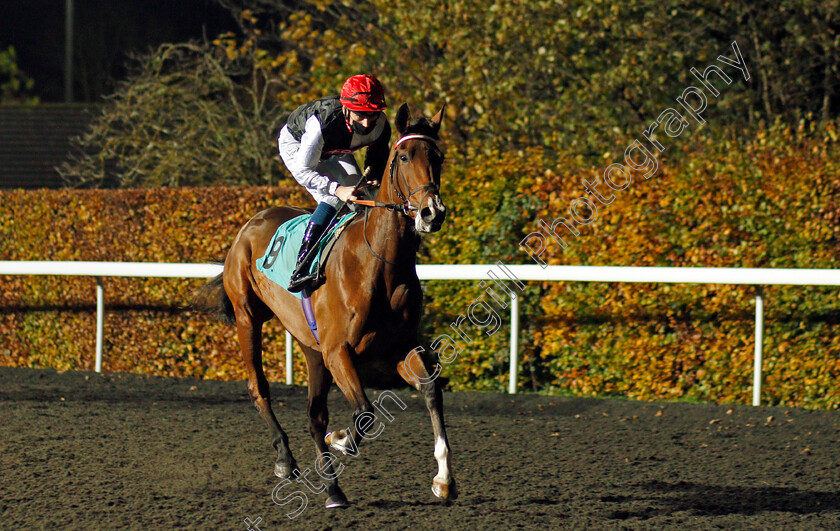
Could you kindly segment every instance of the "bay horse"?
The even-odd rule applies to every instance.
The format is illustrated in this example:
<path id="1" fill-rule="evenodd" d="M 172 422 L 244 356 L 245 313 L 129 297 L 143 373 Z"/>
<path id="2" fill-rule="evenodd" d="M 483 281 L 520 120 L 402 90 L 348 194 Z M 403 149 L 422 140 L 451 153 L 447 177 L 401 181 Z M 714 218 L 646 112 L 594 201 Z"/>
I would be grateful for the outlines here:
<path id="1" fill-rule="evenodd" d="M 431 417 L 435 441 L 434 455 L 439 467 L 431 488 L 435 496 L 448 501 L 457 497 L 443 415 L 442 384 L 430 375 L 428 361 L 416 354 L 423 293 L 415 269 L 421 234 L 440 230 L 447 211 L 439 193 L 443 153 L 437 144 L 445 106 L 430 120 L 422 118 L 412 121 L 407 104 L 401 105 L 394 121 L 400 137 L 391 150 L 375 204 L 349 223 L 332 250 L 325 267 L 326 282 L 310 295 L 319 331 L 320 345 L 309 328 L 299 299 L 258 271 L 256 261 L 262 256 L 280 224 L 307 211 L 286 207 L 272 207 L 257 214 L 241 228 L 226 257 L 223 273 L 201 288 L 204 300 L 212 299 L 214 308 L 236 326 L 241 353 L 248 375 L 248 387 L 253 403 L 271 431 L 277 455 L 274 471 L 277 477 L 308 481 L 300 472 L 288 444 L 288 438 L 272 410 L 269 387 L 262 365 L 262 326 L 275 315 L 296 340 L 304 353 L 308 372 L 308 411 L 310 431 L 318 454 L 316 468 L 327 490 L 327 508 L 348 506 L 348 502 L 336 479 L 344 465 L 333 468 L 338 459 L 329 449 L 351 456 L 363 438 L 373 439 L 383 428 L 360 380 L 359 369 L 365 367 L 399 376 L 422 394 Z M 327 394 L 333 380 L 354 409 L 352 427 L 328 433 Z"/>

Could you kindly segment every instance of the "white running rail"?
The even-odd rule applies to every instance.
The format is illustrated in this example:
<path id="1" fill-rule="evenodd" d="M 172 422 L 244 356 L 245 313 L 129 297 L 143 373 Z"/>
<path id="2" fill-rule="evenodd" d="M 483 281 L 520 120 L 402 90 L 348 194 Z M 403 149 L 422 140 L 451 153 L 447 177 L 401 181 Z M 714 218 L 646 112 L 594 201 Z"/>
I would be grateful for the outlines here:
<path id="1" fill-rule="evenodd" d="M 504 265 L 499 263 L 493 265 L 417 265 L 417 273 L 420 280 L 485 280 L 491 271 L 505 269 L 520 281 L 554 281 L 723 284 L 738 285 L 815 285 L 840 286 L 840 270 L 807 269 L 644 267 L 576 266 Z M 91 276 L 97 279 L 97 309 L 96 372 L 102 371 L 102 349 L 104 330 L 104 294 L 101 277 L 136 277 L 211 278 L 222 272 L 222 266 L 211 264 L 178 264 L 129 262 L 35 261 L 0 261 L 0 275 L 62 275 Z M 763 332 L 763 300 L 759 289 L 756 296 L 754 373 L 753 378 L 753 405 L 760 405 Z M 509 393 L 516 393 L 518 361 L 519 303 L 515 290 L 510 290 L 511 306 L 510 372 Z M 292 338 L 286 332 L 286 382 L 292 384 Z M 506 278 L 494 273 L 500 280 L 510 280 L 510 275 Z"/>

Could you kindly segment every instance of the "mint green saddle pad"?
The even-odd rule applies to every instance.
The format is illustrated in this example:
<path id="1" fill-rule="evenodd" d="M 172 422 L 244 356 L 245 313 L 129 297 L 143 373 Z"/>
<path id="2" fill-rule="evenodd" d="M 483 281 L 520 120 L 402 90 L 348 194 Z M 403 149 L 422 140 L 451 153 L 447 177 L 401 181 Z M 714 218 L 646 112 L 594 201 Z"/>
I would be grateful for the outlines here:
<path id="1" fill-rule="evenodd" d="M 285 289 L 288 285 L 295 268 L 306 227 L 311 215 L 301 215 L 287 221 L 279 227 L 269 243 L 265 255 L 257 259 L 257 268 L 271 280 Z M 317 271 L 327 242 L 334 237 L 336 232 L 354 217 L 355 213 L 350 213 L 341 217 L 320 241 L 317 248 L 316 255 L 310 267 L 310 273 Z M 298 298 L 302 298 L 302 293 L 294 293 Z"/>

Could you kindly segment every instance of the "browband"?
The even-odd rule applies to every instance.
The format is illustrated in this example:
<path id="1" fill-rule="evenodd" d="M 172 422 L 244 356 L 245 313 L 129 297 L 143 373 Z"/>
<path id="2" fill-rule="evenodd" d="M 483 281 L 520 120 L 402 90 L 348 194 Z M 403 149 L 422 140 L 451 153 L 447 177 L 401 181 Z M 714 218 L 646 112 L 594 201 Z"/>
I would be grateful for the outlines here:
<path id="1" fill-rule="evenodd" d="M 413 139 L 420 139 L 429 141 L 435 144 L 438 142 L 435 138 L 429 136 L 418 134 L 410 134 L 401 138 L 395 143 L 394 148 L 395 150 L 402 142 Z"/>

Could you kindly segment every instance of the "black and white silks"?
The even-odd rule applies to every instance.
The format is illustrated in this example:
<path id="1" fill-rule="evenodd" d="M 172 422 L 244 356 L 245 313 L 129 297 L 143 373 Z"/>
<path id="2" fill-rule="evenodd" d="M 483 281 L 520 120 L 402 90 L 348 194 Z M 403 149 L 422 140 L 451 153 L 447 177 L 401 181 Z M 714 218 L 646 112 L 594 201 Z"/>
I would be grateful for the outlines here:
<path id="1" fill-rule="evenodd" d="M 280 156 L 296 181 L 307 189 L 318 203 L 325 202 L 335 207 L 341 202 L 334 194 L 339 185 L 354 185 L 358 183 L 361 173 L 352 154 L 357 149 L 368 147 L 364 166 L 371 168 L 371 176 L 382 176 L 389 154 L 390 126 L 384 113 L 380 114 L 371 132 L 361 136 L 349 128 L 344 114 L 343 107 L 336 96 L 315 101 L 301 106 L 292 113 L 280 133 L 278 140 Z"/>

